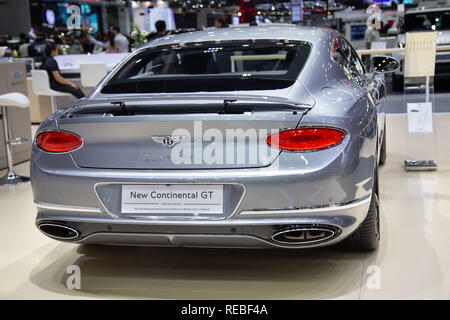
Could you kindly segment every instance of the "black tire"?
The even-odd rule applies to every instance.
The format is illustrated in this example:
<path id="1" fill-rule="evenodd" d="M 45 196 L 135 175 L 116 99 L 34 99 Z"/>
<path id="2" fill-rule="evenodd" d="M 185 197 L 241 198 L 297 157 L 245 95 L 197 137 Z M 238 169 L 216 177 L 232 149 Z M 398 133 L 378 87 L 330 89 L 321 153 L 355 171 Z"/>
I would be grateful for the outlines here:
<path id="1" fill-rule="evenodd" d="M 384 127 L 383 136 L 382 144 L 380 152 L 380 156 L 379 163 L 380 165 L 384 165 L 386 161 L 387 154 L 386 145 L 386 123 L 384 123 Z"/>
<path id="2" fill-rule="evenodd" d="M 399 76 L 394 74 L 393 73 L 392 80 L 393 91 L 403 91 L 404 87 L 404 83 L 403 85 L 404 80 L 403 76 Z"/>
<path id="3" fill-rule="evenodd" d="M 365 219 L 357 229 L 349 236 L 343 241 L 343 246 L 348 249 L 359 251 L 372 251 L 376 250 L 379 246 L 380 235 L 379 220 L 379 211 L 378 188 L 378 168 L 375 171 L 375 184 L 373 188 L 371 201 L 368 213 Z"/>

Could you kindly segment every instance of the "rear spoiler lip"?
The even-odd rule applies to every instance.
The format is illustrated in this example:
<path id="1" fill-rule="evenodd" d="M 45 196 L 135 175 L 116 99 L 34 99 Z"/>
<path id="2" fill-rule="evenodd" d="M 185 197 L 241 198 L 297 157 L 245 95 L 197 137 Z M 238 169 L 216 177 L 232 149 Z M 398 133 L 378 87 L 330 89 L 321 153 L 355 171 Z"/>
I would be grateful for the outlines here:
<path id="1" fill-rule="evenodd" d="M 245 103 L 272 104 L 278 103 L 284 106 L 299 110 L 311 109 L 314 105 L 302 103 L 289 99 L 280 97 L 248 95 L 169 95 L 162 95 L 158 94 L 158 96 L 123 97 L 121 98 L 96 99 L 88 100 L 78 100 L 70 104 L 64 106 L 64 108 L 102 104 L 106 104 L 117 105 L 121 103 L 134 102 L 141 102 L 174 101 L 178 101 L 182 104 L 186 104 L 186 100 L 196 100 L 200 101 L 211 100 L 224 101 L 240 103 L 245 102 Z M 204 104 L 203 102 L 198 104 Z"/>

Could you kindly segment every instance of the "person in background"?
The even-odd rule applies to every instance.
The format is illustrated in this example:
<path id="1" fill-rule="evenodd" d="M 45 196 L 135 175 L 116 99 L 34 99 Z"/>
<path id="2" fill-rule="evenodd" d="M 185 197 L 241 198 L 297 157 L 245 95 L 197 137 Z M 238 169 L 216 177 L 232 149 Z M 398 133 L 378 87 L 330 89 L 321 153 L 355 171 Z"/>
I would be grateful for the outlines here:
<path id="1" fill-rule="evenodd" d="M 155 26 L 156 32 L 154 32 L 148 35 L 148 40 L 150 41 L 161 38 L 167 35 L 168 33 L 167 29 L 166 28 L 166 24 L 164 20 L 159 20 L 155 22 Z"/>
<path id="2" fill-rule="evenodd" d="M 90 41 L 94 44 L 96 48 L 101 48 L 105 49 L 104 53 L 121 53 L 125 52 L 123 50 L 115 40 L 115 34 L 111 32 L 108 32 L 105 38 L 105 41 L 100 41 L 94 38 L 89 34 L 87 36 Z M 97 50 L 99 49 L 94 49 L 94 53 Z"/>
<path id="3" fill-rule="evenodd" d="M 107 36 L 102 33 L 100 33 L 98 32 L 95 36 L 95 38 L 88 33 L 87 34 L 87 39 L 94 45 L 93 52 L 94 54 L 103 52 L 105 49 L 107 41 Z"/>
<path id="4" fill-rule="evenodd" d="M 166 36 L 168 32 L 167 33 L 166 24 L 164 20 L 159 20 L 155 22 L 155 27 L 157 34 L 155 37 L 156 38 L 158 38 Z"/>
<path id="5" fill-rule="evenodd" d="M 84 54 L 83 45 L 82 47 L 81 43 L 74 33 L 71 33 L 69 36 L 69 41 L 70 49 L 69 54 Z"/>
<path id="6" fill-rule="evenodd" d="M 107 37 L 107 41 L 105 49 L 105 53 L 122 53 L 124 52 L 122 48 L 115 42 L 115 36 L 112 32 L 108 32 Z"/>
<path id="7" fill-rule="evenodd" d="M 43 58 L 45 55 L 45 49 L 47 44 L 52 44 L 52 42 L 46 38 L 46 34 L 41 31 L 36 31 L 36 37 L 35 41 L 28 46 L 28 55 L 29 57 L 33 57 L 36 62 L 41 62 Z"/>
<path id="8" fill-rule="evenodd" d="M 32 26 L 29 31 L 28 33 L 28 37 L 31 39 L 35 40 L 36 39 L 36 35 L 35 30 L 36 29 L 35 25 L 32 25 Z"/>
<path id="9" fill-rule="evenodd" d="M 21 33 L 19 37 L 20 37 L 20 43 L 21 43 L 18 49 L 19 53 L 19 55 L 21 58 L 28 57 L 28 50 L 29 44 L 30 46 L 29 40 L 25 33 Z"/>
<path id="10" fill-rule="evenodd" d="M 56 30 L 51 37 L 50 40 L 51 41 L 57 45 L 60 45 L 61 43 L 61 37 L 57 34 Z"/>
<path id="11" fill-rule="evenodd" d="M 107 35 L 99 34 L 98 34 L 94 37 L 89 33 L 86 34 L 88 40 L 94 45 L 93 53 L 99 53 L 104 51 L 107 45 L 108 41 Z"/>
<path id="12" fill-rule="evenodd" d="M 155 22 L 155 26 L 156 32 L 152 33 L 148 36 L 148 40 L 150 41 L 164 37 L 170 32 L 167 31 L 166 22 L 163 20 L 159 20 Z"/>
<path id="13" fill-rule="evenodd" d="M 56 43 L 58 51 L 61 54 L 65 54 L 63 55 L 69 54 L 70 50 L 70 47 L 67 42 L 67 37 L 60 37 L 58 43 Z"/>
<path id="14" fill-rule="evenodd" d="M 114 42 L 117 43 L 120 48 L 121 48 L 122 52 L 129 52 L 129 43 L 128 39 L 124 35 L 120 33 L 120 31 L 119 27 L 113 26 L 111 26 L 110 29 L 114 36 Z"/>
<path id="15" fill-rule="evenodd" d="M 13 51 L 9 48 L 8 43 L 7 36 L 0 36 L 0 44 L 1 50 L 0 57 L 12 57 L 13 55 Z"/>
<path id="16" fill-rule="evenodd" d="M 217 28 L 225 28 L 229 26 L 229 25 L 227 17 L 223 16 L 218 16 L 214 21 L 214 27 Z"/>
<path id="17" fill-rule="evenodd" d="M 0 35 L 0 46 L 3 46 L 4 47 L 8 45 L 7 41 L 7 37 L 3 36 Z"/>
<path id="18" fill-rule="evenodd" d="M 58 51 L 56 45 L 53 43 L 48 43 L 45 48 L 45 56 L 43 60 L 41 65 L 41 69 L 47 71 L 49 77 L 51 90 L 52 89 L 56 91 L 70 93 L 78 99 L 85 97 L 84 93 L 81 90 L 77 85 L 70 81 L 65 79 L 61 76 L 57 61 L 53 58 L 58 55 Z"/>
<path id="19" fill-rule="evenodd" d="M 89 32 L 82 31 L 80 42 L 83 48 L 83 50 L 86 54 L 93 53 L 93 52 L 95 45 L 90 41 L 86 35 Z"/>

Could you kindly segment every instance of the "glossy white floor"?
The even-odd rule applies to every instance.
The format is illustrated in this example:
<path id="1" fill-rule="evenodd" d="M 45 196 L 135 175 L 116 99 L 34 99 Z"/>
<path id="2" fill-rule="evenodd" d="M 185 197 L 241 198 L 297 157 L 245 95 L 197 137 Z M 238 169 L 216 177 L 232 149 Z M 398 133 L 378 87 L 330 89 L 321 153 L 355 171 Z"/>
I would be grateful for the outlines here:
<path id="1" fill-rule="evenodd" d="M 131 247 L 87 247 L 57 242 L 42 235 L 34 226 L 35 210 L 32 199 L 30 184 L 10 188 L 0 187 L 0 298 L 37 299 L 112 298 L 191 299 L 393 299 L 450 299 L 450 138 L 450 115 L 442 114 L 436 118 L 439 152 L 439 170 L 435 172 L 405 172 L 400 165 L 405 158 L 406 145 L 413 146 L 417 140 L 406 142 L 406 121 L 403 115 L 388 115 L 388 161 L 381 171 L 382 242 L 379 250 L 370 254 L 339 251 L 335 249 L 250 251 L 246 250 L 178 249 Z M 71 264 L 81 267 L 81 290 L 66 289 L 67 269 Z M 28 163 L 19 166 L 17 171 L 22 174 L 28 174 Z"/>

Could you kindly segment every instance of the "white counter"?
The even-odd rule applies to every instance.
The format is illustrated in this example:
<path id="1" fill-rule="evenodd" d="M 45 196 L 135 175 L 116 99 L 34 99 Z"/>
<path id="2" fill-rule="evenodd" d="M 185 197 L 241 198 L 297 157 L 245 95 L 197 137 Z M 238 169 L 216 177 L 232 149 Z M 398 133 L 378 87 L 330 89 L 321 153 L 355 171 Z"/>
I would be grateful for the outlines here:
<path id="1" fill-rule="evenodd" d="M 80 68 L 79 64 L 84 63 L 101 62 L 106 63 L 108 71 L 110 70 L 130 53 L 101 53 L 99 54 L 90 54 L 68 55 L 59 55 L 55 57 L 55 61 L 56 60 L 60 69 L 61 74 L 75 74 L 80 73 Z"/>

